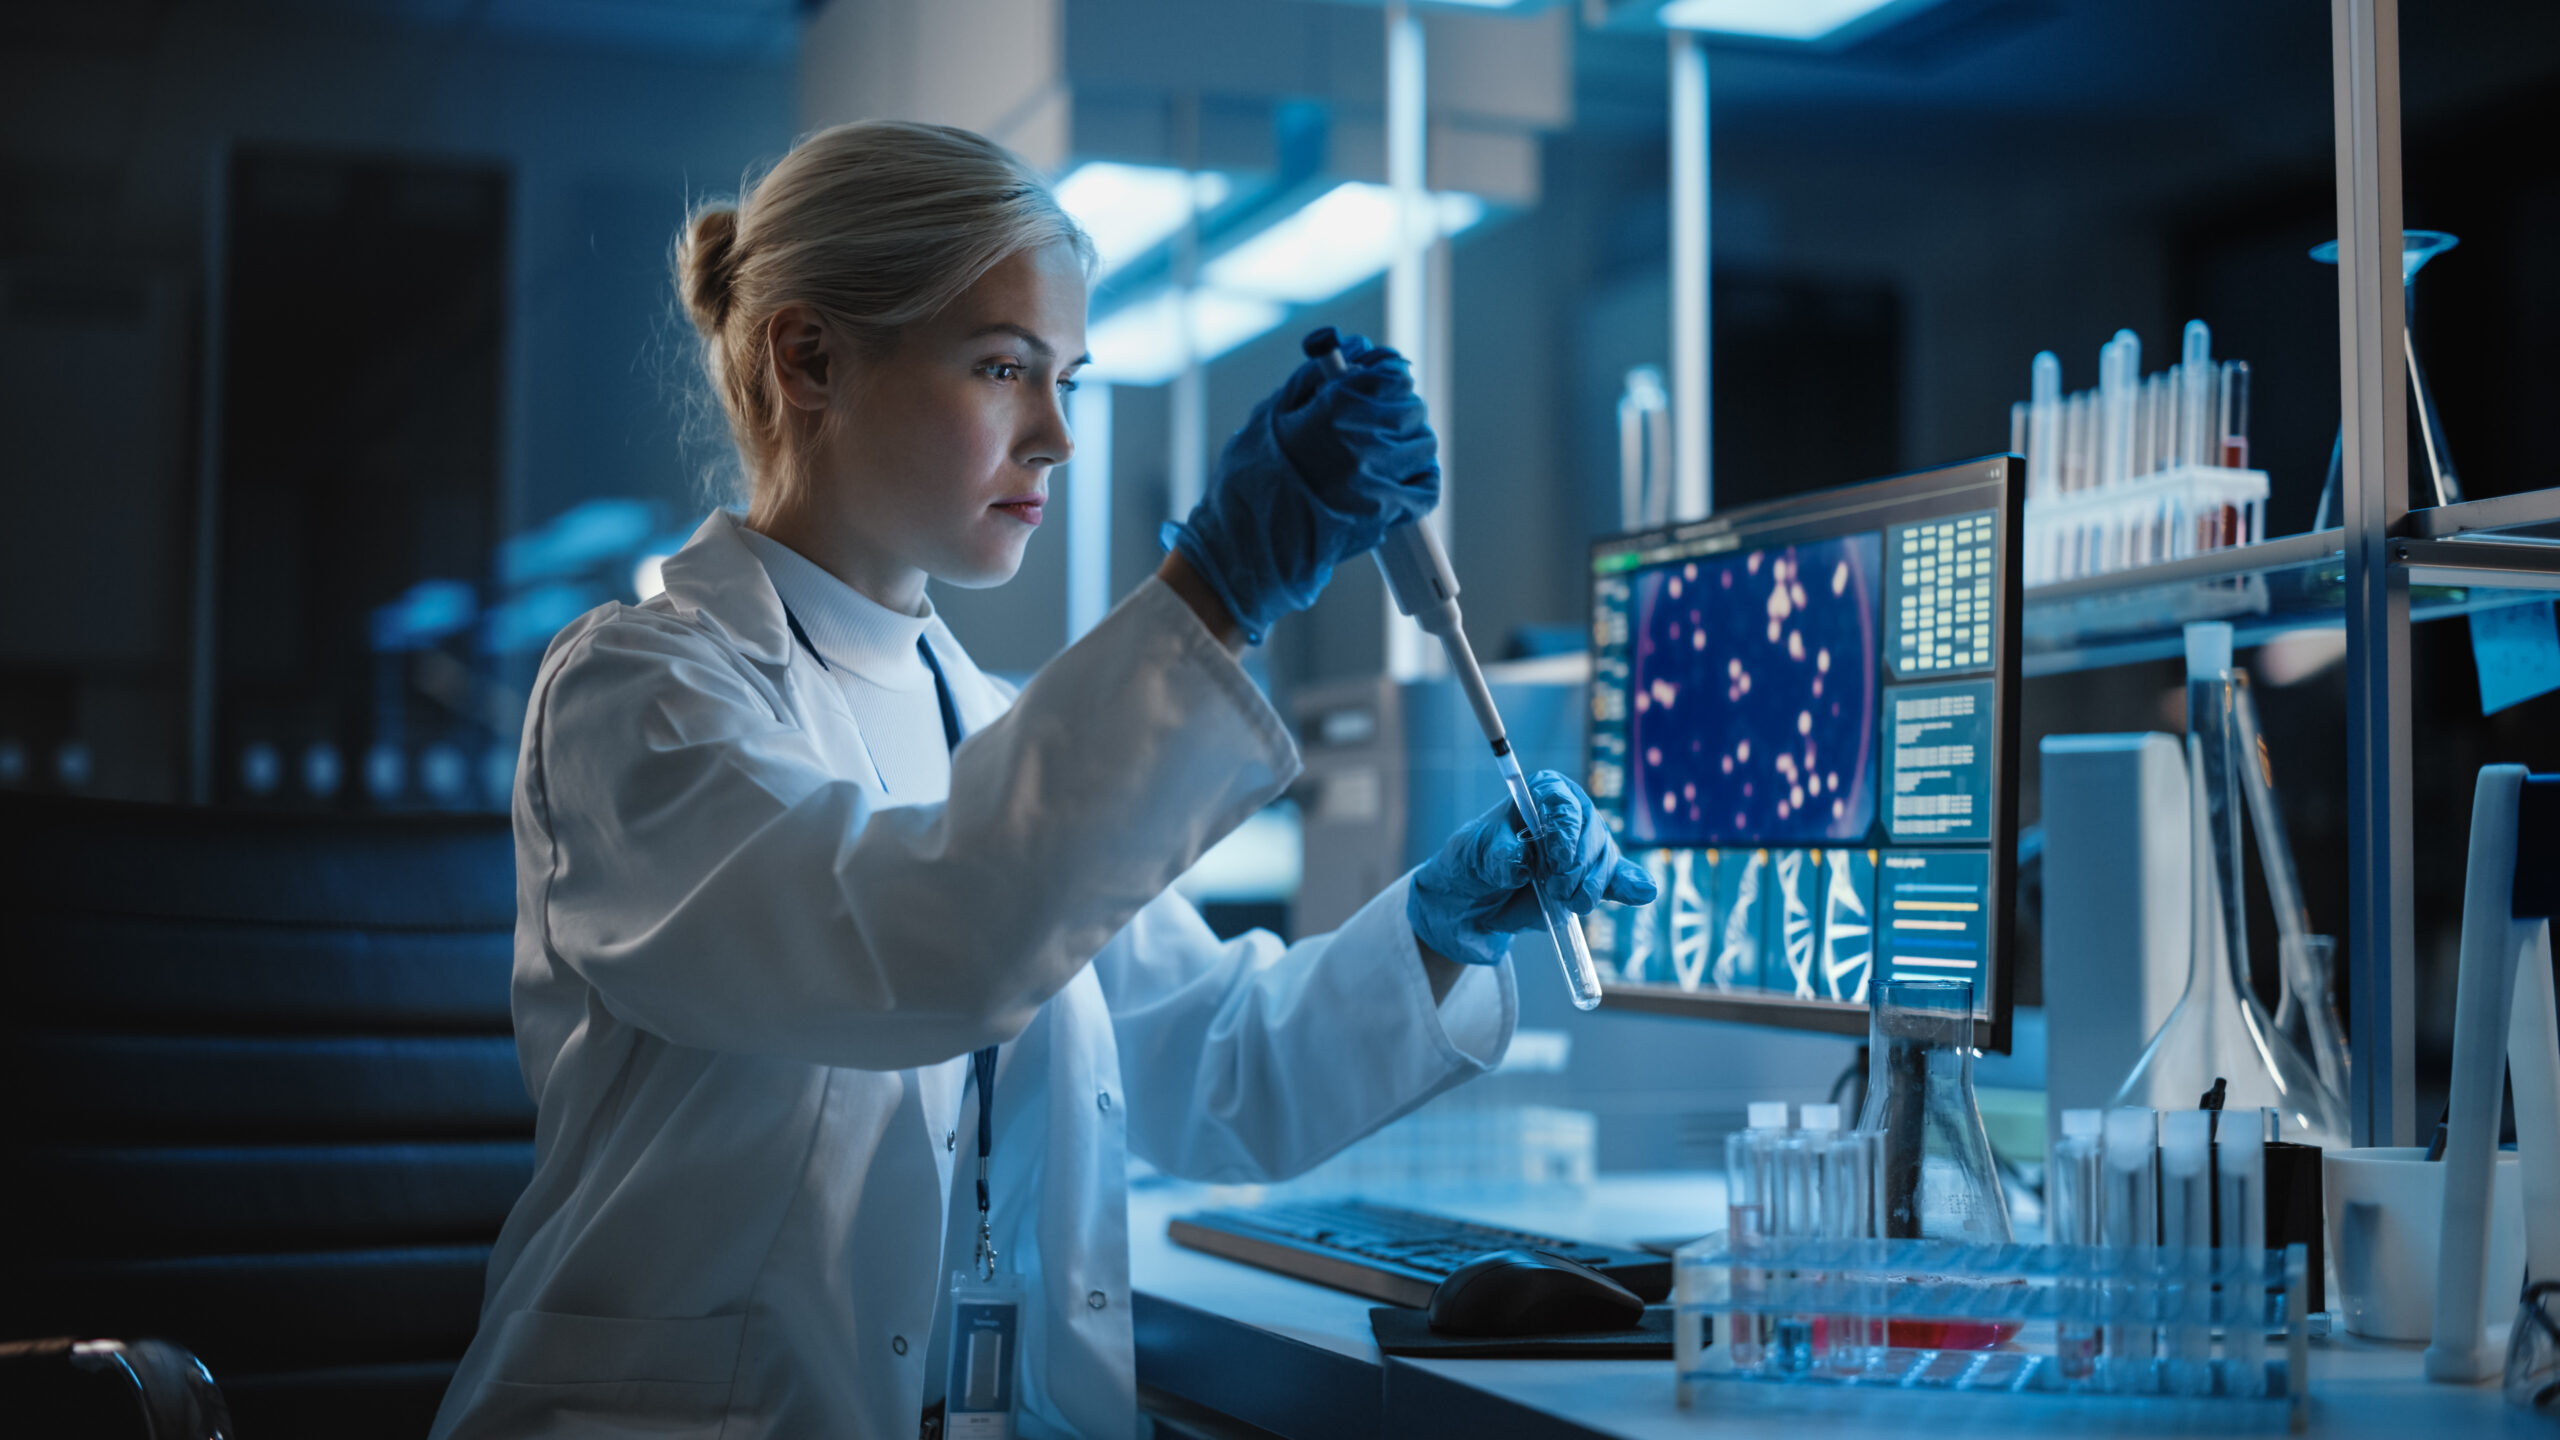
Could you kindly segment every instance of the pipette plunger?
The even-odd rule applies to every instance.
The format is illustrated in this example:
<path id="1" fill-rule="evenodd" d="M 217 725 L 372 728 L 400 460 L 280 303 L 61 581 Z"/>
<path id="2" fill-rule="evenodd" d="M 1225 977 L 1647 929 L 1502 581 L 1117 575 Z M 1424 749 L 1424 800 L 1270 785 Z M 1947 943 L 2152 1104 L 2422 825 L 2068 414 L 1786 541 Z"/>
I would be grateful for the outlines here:
<path id="1" fill-rule="evenodd" d="M 1399 611 L 1440 641 L 1452 672 L 1470 703 L 1522 822 L 1533 854 L 1545 854 L 1546 826 L 1463 628 L 1456 580 L 1437 537 L 1427 524 L 1414 520 L 1391 528 L 1373 554 Z M 1531 882 L 1574 1004 L 1581 1010 L 1595 1009 L 1602 997 L 1600 978 L 1577 917 L 1541 882 Z M 1304 352 L 1335 378 L 1351 372 L 1334 329 L 1328 326 L 1312 331 L 1303 342 Z"/>

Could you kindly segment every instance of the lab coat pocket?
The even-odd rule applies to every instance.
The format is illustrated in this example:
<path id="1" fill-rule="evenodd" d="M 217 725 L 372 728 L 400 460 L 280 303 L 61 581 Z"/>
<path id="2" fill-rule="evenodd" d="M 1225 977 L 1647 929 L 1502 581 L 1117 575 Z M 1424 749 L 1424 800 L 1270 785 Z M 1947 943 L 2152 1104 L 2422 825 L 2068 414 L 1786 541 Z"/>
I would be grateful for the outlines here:
<path id="1" fill-rule="evenodd" d="M 737 1365 L 746 1316 L 742 1313 L 694 1318 L 648 1319 L 591 1316 L 538 1310 L 513 1313 L 502 1320 L 492 1380 L 506 1385 L 647 1385 L 670 1401 L 681 1391 L 698 1391 L 702 1400 L 717 1408 L 723 1401 Z"/>

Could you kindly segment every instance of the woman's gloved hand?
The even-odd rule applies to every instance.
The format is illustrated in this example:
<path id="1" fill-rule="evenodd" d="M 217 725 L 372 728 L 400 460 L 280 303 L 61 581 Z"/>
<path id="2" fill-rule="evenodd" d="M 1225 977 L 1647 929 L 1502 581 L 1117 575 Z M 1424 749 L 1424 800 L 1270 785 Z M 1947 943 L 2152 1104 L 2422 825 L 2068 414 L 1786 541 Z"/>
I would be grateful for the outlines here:
<path id="1" fill-rule="evenodd" d="M 1182 555 L 1225 604 L 1248 640 L 1259 644 L 1277 618 L 1312 605 L 1337 564 L 1374 548 L 1392 526 L 1428 514 L 1439 497 L 1437 445 L 1404 357 L 1355 335 L 1340 344 L 1351 372 L 1335 378 L 1315 359 L 1306 360 L 1275 393 L 1256 407 L 1225 449 L 1205 496 L 1185 523 L 1165 526 L 1164 542 Z"/>
<path id="2" fill-rule="evenodd" d="M 1513 804 L 1507 799 L 1459 829 L 1436 855 L 1413 874 L 1407 917 L 1418 939 L 1452 961 L 1482 965 L 1498 964 L 1507 952 L 1512 933 L 1543 927 L 1542 910 L 1528 882 L 1555 877 L 1551 892 L 1577 914 L 1588 914 L 1601 899 L 1628 905 L 1651 904 L 1658 887 L 1642 867 L 1622 857 L 1584 790 L 1558 772 L 1541 770 L 1529 780 L 1546 828 L 1545 852 L 1533 855 Z"/>

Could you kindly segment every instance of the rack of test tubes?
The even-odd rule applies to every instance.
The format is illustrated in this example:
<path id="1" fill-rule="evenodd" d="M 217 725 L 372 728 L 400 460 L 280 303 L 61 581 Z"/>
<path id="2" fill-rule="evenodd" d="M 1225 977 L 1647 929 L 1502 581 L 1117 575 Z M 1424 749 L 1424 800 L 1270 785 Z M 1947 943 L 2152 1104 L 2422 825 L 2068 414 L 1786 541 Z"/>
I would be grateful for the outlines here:
<path id="1" fill-rule="evenodd" d="M 2263 540 L 2268 476 L 2247 467 L 2250 370 L 2246 361 L 2213 359 L 2208 325 L 2196 319 L 2185 326 L 2179 363 L 2147 377 L 2141 373 L 2141 339 L 2123 329 L 2101 349 L 2099 386 L 2067 395 L 2062 392 L 2060 360 L 2050 351 L 2037 354 L 2031 368 L 2031 398 L 2011 407 L 2011 448 L 2027 459 L 2023 583 L 2032 586 L 2097 576 Z"/>
<path id="2" fill-rule="evenodd" d="M 2296 1430 L 2307 1418 L 2307 1257 L 2303 1246 L 2264 1249 L 2266 1112 L 2070 1111 L 2048 1175 L 2053 1244 L 1997 1244 L 1888 1237 L 1880 1189 L 1882 1135 L 1839 1131 L 1837 1107 L 1805 1105 L 1803 1125 L 1787 1128 L 1784 1104 L 1753 1105 L 1752 1127 L 1728 1142 L 1728 1229 L 1680 1249 L 1674 1260 L 1674 1353 L 1681 1404 L 1695 1404 L 1697 1385 L 1729 1379 L 1986 1393 L 2162 1396 L 2219 1401 L 2287 1400 Z"/>

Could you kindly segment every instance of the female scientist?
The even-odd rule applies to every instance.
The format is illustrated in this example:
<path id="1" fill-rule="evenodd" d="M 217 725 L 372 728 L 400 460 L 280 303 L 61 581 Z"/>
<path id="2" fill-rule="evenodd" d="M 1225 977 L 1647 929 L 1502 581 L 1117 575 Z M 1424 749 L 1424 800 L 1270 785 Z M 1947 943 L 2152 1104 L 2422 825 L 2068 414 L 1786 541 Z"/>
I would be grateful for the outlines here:
<path id="1" fill-rule="evenodd" d="M 1084 356 L 1089 245 L 1034 173 L 991 141 L 944 127 L 864 122 L 806 138 L 739 200 L 697 212 L 678 247 L 678 281 L 744 465 L 746 516 L 717 510 L 664 566 L 662 595 L 589 613 L 552 642 L 531 692 L 513 809 L 520 894 L 512 998 L 521 1063 L 538 1108 L 536 1172 L 495 1245 L 480 1328 L 438 1416 L 437 1436 L 911 1437 L 940 1423 L 954 1271 L 978 1272 L 980 1231 L 1024 1293 L 1009 1368 L 1025 1433 L 1128 1437 L 1137 1431 L 1124 1174 L 1133 1153 L 1174 1176 L 1237 1182 L 1291 1176 L 1500 1059 L 1516 1018 L 1507 933 L 1539 923 L 1528 873 L 1556 874 L 1575 907 L 1652 898 L 1570 781 L 1539 778 L 1558 853 L 1527 856 L 1502 807 L 1327 936 L 1220 940 L 1168 886 L 1214 842 L 1280 793 L 1299 768 L 1291 739 L 1235 655 L 1438 493 L 1434 440 L 1399 356 L 1354 345 L 1347 377 L 1304 365 L 1247 419 L 1159 572 L 1016 693 L 981 673 L 931 608 L 926 583 L 989 587 L 1014 575 L 1070 443 L 1061 403 Z"/>

